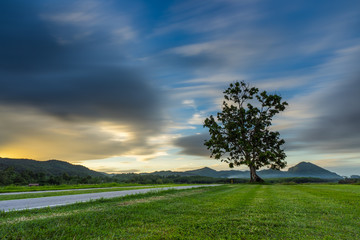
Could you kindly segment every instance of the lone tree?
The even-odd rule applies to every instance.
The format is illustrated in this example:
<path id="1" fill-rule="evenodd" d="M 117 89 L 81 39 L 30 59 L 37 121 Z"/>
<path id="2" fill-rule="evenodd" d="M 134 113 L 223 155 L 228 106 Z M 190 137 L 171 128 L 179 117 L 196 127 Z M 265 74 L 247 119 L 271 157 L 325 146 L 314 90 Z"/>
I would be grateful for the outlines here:
<path id="1" fill-rule="evenodd" d="M 285 160 L 286 155 L 281 147 L 285 142 L 280 136 L 279 132 L 270 130 L 271 122 L 273 117 L 280 112 L 285 110 L 288 102 L 281 102 L 282 98 L 278 95 L 274 94 L 269 94 L 265 91 L 259 93 L 259 88 L 251 87 L 243 81 L 231 84 L 228 89 L 223 92 L 225 100 L 223 102 L 222 111 L 217 114 L 216 120 L 212 115 L 205 119 L 204 126 L 208 128 L 211 138 L 204 143 L 211 152 L 211 156 L 224 162 L 228 163 L 230 168 L 244 164 L 248 166 L 250 170 L 250 182 L 264 182 L 255 171 L 264 166 L 270 166 L 271 169 L 280 169 L 286 166 Z"/>

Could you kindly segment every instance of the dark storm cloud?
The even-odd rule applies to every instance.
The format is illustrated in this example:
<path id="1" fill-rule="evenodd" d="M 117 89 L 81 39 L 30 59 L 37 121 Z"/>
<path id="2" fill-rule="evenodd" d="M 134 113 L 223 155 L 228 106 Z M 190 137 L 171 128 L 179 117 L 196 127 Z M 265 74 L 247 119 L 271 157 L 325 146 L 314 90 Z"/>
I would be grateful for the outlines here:
<path id="1" fill-rule="evenodd" d="M 83 20 L 85 27 L 77 26 L 77 18 L 71 19 L 75 22 L 61 22 L 52 21 L 50 17 L 46 14 L 48 10 L 47 2 L 34 0 L 28 1 L 15 0 L 13 1 L 1 1 L 0 4 L 0 72 L 27 73 L 57 71 L 64 71 L 84 69 L 98 65 L 113 64 L 116 62 L 124 62 L 124 56 L 126 53 L 124 47 L 114 46 L 111 33 L 117 30 L 113 26 L 96 26 L 97 19 L 93 19 L 88 21 Z M 65 2 L 55 2 L 50 3 L 52 16 L 59 14 L 66 19 L 66 12 L 62 15 L 54 10 L 56 6 L 62 9 L 66 6 L 71 6 L 71 1 Z M 76 9 L 75 14 L 84 14 L 81 9 Z M 103 18 L 100 12 L 98 18 Z M 75 13 L 69 12 L 70 16 Z"/>
<path id="2" fill-rule="evenodd" d="M 118 120 L 132 122 L 156 124 L 161 114 L 158 109 L 160 108 L 159 101 L 160 92 L 156 91 L 147 83 L 147 79 L 141 74 L 141 70 L 122 66 L 118 64 L 111 66 L 115 61 L 121 61 L 126 53 L 122 47 L 109 44 L 110 39 L 103 39 L 94 33 L 91 39 L 96 41 L 89 41 L 85 38 L 69 44 L 62 44 L 54 37 L 53 30 L 57 28 L 56 24 L 52 25 L 41 18 L 41 8 L 35 4 L 39 1 L 3 1 L 0 7 L 0 27 L 1 31 L 0 42 L 0 104 L 30 106 L 64 119 L 69 119 L 79 117 Z M 116 48 L 117 51 L 109 51 L 111 47 Z M 101 35 L 107 29 L 101 29 Z"/>
<path id="3" fill-rule="evenodd" d="M 114 120 L 119 119 L 128 121 L 143 122 L 150 120 L 156 120 L 160 113 L 157 109 L 159 106 L 158 97 L 152 88 L 138 75 L 128 69 L 108 69 L 104 68 L 70 76 L 57 76 L 37 75 L 36 77 L 28 76 L 4 77 L 0 79 L 0 102 L 9 105 L 22 105 L 34 107 L 53 115 L 66 119 L 70 119 L 73 117 L 82 117 L 98 119 L 110 119 Z"/>
<path id="4" fill-rule="evenodd" d="M 39 19 L 36 5 L 32 4 L 32 1 L 2 1 L 0 4 L 0 61 L 0 70 L 5 71 L 16 72 L 20 71 L 37 70 L 43 69 L 43 71 L 60 63 L 66 53 L 67 49 L 64 49 L 62 46 L 58 45 L 48 31 L 45 23 Z"/>
<path id="5" fill-rule="evenodd" d="M 173 143 L 177 146 L 182 148 L 181 154 L 191 155 L 200 156 L 210 156 L 210 152 L 204 144 L 205 140 L 206 140 L 210 139 L 209 134 L 206 133 L 195 135 L 193 135 L 179 138 Z"/>
<path id="6" fill-rule="evenodd" d="M 304 132 L 301 139 L 304 143 L 301 145 L 319 150 L 324 150 L 328 152 L 358 152 L 360 144 L 360 93 L 360 74 L 356 74 L 349 80 L 345 80 L 340 84 L 330 93 L 322 97 L 318 103 L 314 103 L 320 113 L 318 118 L 314 122 L 311 128 Z"/>

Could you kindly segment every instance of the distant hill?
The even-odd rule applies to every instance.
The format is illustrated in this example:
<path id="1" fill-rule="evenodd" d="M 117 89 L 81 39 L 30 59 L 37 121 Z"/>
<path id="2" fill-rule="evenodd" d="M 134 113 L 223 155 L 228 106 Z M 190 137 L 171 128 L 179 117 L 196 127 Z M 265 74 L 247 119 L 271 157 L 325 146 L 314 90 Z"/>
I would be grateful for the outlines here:
<path id="1" fill-rule="evenodd" d="M 26 170 L 31 171 L 35 173 L 43 173 L 50 176 L 57 176 L 66 173 L 70 176 L 79 176 L 83 177 L 87 176 L 98 177 L 103 176 L 106 174 L 91 170 L 83 166 L 79 165 L 74 165 L 67 162 L 57 160 L 39 161 L 28 159 L 20 159 L 0 158 L 0 170 L 4 170 L 9 167 L 13 167 L 16 172 L 22 172 Z"/>
<path id="2" fill-rule="evenodd" d="M 314 164 L 306 162 L 302 162 L 288 169 L 288 171 L 282 171 L 269 169 L 263 170 L 258 171 L 258 175 L 264 179 L 269 178 L 275 178 L 298 177 L 309 177 L 325 179 L 342 179 L 342 177 L 335 173 L 329 171 Z M 165 171 L 160 171 L 149 173 L 142 173 L 147 175 L 150 174 L 164 176 L 178 175 L 179 176 L 203 176 L 219 178 L 249 178 L 249 171 L 232 170 L 218 171 L 207 167 L 199 169 L 188 171 L 181 172 Z"/>
<path id="3" fill-rule="evenodd" d="M 295 166 L 288 169 L 288 174 L 291 175 L 295 177 L 299 176 L 304 177 L 311 177 L 324 178 L 331 179 L 338 178 L 342 178 L 342 177 L 335 173 L 327 170 L 309 162 L 301 162 Z"/>
<path id="4" fill-rule="evenodd" d="M 204 168 L 203 168 L 195 170 L 186 171 L 187 174 L 195 175 L 200 176 L 205 176 L 210 177 L 217 176 L 220 174 L 217 171 L 207 167 L 206 167 Z"/>

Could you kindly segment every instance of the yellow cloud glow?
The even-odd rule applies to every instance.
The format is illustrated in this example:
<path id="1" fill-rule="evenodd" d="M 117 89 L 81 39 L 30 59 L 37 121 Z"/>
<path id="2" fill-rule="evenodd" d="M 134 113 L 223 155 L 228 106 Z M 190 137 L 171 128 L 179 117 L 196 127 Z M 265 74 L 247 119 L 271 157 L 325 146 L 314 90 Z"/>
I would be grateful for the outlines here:
<path id="1" fill-rule="evenodd" d="M 130 128 L 126 126 L 117 125 L 110 122 L 101 122 L 99 125 L 99 129 L 101 132 L 109 134 L 113 136 L 110 140 L 122 142 L 128 141 L 134 138 L 133 134 L 127 130 Z"/>

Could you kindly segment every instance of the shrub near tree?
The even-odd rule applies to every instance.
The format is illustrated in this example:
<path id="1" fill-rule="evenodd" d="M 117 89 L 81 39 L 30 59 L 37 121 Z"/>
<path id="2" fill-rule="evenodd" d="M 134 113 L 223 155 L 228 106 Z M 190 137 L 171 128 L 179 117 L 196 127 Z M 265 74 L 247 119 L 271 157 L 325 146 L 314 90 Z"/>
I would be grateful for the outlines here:
<path id="1" fill-rule="evenodd" d="M 273 117 L 280 112 L 285 110 L 287 103 L 282 101 L 281 96 L 274 94 L 268 94 L 266 91 L 260 92 L 258 88 L 250 86 L 243 81 L 230 84 L 229 88 L 224 91 L 224 99 L 221 112 L 217 113 L 217 117 L 211 116 L 205 119 L 203 126 L 209 128 L 210 138 L 204 143 L 211 152 L 211 156 L 224 162 L 228 163 L 230 168 L 242 165 L 247 165 L 250 170 L 250 182 L 264 182 L 255 172 L 260 168 L 264 166 L 268 166 L 272 169 L 280 169 L 286 167 L 285 157 L 287 156 L 281 146 L 286 142 L 280 136 L 279 132 L 270 130 Z"/>

